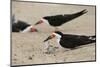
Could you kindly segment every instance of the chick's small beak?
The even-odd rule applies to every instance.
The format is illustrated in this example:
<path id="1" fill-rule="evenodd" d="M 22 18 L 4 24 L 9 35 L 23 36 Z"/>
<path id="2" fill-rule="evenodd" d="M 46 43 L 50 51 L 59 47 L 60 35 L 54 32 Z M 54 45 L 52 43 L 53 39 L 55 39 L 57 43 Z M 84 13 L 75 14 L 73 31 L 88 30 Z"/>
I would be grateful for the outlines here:
<path id="1" fill-rule="evenodd" d="M 55 37 L 55 35 L 52 35 L 50 36 L 43 41 L 45 42 Z"/>

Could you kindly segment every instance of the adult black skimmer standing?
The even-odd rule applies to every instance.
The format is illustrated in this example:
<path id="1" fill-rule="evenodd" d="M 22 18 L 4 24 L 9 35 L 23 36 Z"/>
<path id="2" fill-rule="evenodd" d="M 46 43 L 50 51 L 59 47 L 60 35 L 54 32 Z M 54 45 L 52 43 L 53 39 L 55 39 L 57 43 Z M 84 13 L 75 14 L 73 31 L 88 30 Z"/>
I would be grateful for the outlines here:
<path id="1" fill-rule="evenodd" d="M 58 27 L 65 23 L 74 19 L 88 12 L 87 11 L 86 9 L 85 9 L 81 11 L 76 13 L 70 14 L 57 15 L 51 16 L 46 16 L 41 19 L 36 23 L 34 24 L 37 25 L 42 23 L 46 23 L 49 24 L 49 25 L 57 28 Z"/>
<path id="2" fill-rule="evenodd" d="M 96 42 L 95 38 L 96 40 L 96 36 L 94 36 L 96 35 L 92 36 L 78 35 L 68 34 L 63 34 L 62 32 L 56 31 L 54 33 L 53 32 L 51 36 L 50 36 L 45 40 L 44 41 L 44 42 L 48 41 L 48 40 L 53 38 L 56 37 L 57 39 L 57 41 L 61 48 L 62 47 L 72 49 L 73 49 L 79 46 L 88 44 Z"/>
<path id="3" fill-rule="evenodd" d="M 32 25 L 20 20 L 16 20 L 14 16 L 12 18 L 12 32 L 24 32 L 22 33 L 27 32 L 36 32 L 39 31 L 32 26 Z"/>

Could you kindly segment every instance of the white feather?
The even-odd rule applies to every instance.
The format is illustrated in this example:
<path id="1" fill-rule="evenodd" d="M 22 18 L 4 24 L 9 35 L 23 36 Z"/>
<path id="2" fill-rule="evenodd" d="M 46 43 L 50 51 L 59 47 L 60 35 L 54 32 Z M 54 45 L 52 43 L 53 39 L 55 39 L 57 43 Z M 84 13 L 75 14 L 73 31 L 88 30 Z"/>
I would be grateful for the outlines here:
<path id="1" fill-rule="evenodd" d="M 60 48 L 62 48 L 60 44 L 61 35 L 57 34 L 58 33 L 53 33 L 56 37 L 59 49 Z"/>

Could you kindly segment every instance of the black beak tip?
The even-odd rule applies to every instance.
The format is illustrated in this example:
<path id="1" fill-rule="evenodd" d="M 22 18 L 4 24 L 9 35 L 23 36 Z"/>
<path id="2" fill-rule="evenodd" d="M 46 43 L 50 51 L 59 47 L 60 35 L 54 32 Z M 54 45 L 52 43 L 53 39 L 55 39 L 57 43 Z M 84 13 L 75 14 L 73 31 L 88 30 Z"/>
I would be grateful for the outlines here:
<path id="1" fill-rule="evenodd" d="M 49 41 L 47 39 L 42 42 L 44 42 Z"/>
<path id="2" fill-rule="evenodd" d="M 45 40 L 42 42 L 47 42 Z"/>
<path id="3" fill-rule="evenodd" d="M 51 36 L 48 37 L 48 38 L 43 41 L 44 42 L 45 42 L 51 39 Z"/>

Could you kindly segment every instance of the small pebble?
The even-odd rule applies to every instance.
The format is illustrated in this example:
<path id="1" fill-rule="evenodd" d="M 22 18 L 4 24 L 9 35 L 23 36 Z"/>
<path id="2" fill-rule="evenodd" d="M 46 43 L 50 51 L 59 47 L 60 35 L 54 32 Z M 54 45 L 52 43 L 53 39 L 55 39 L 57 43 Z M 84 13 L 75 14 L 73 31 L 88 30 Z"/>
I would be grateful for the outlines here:
<path id="1" fill-rule="evenodd" d="M 29 57 L 29 60 L 32 60 L 32 57 Z"/>
<path id="2" fill-rule="evenodd" d="M 17 56 L 15 53 L 14 56 Z"/>
<path id="3" fill-rule="evenodd" d="M 54 56 L 56 56 L 55 53 Z"/>
<path id="4" fill-rule="evenodd" d="M 15 61 L 18 59 L 13 59 Z"/>
<path id="5" fill-rule="evenodd" d="M 34 56 L 33 54 L 32 56 Z"/>

